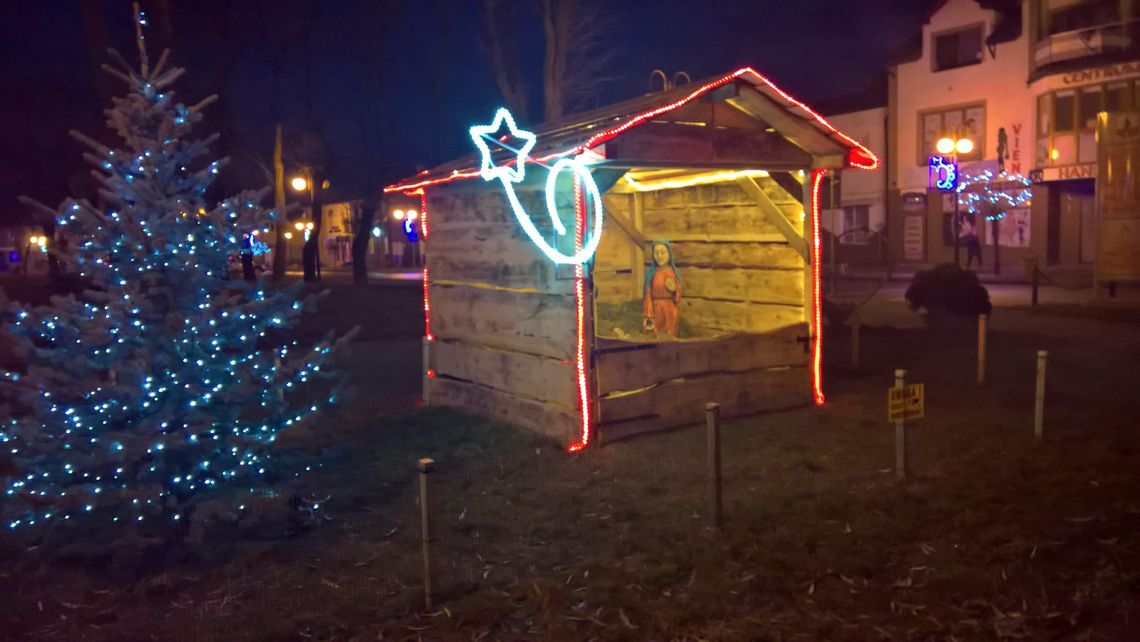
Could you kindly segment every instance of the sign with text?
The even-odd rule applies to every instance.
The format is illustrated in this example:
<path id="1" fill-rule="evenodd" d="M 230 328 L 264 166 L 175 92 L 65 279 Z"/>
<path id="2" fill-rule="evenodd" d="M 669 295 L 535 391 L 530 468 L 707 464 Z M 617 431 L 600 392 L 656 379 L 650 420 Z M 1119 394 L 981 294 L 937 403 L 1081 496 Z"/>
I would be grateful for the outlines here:
<path id="1" fill-rule="evenodd" d="M 1096 255 L 1096 279 L 1101 282 L 1112 281 L 1140 281 L 1140 114 L 1133 112 L 1101 112 L 1098 116 L 1098 171 L 1096 192 L 1099 200 L 1099 246 Z"/>
<path id="2" fill-rule="evenodd" d="M 892 422 L 916 420 L 924 417 L 924 384 L 919 383 L 907 385 L 904 389 L 895 387 L 888 389 L 888 420 Z"/>

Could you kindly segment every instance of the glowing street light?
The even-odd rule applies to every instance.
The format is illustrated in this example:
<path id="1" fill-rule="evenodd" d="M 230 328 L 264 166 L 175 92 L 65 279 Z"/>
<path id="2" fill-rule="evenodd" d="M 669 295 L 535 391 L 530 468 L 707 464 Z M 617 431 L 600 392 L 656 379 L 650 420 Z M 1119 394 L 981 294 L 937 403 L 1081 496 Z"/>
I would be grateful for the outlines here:
<path id="1" fill-rule="evenodd" d="M 411 221 L 415 221 L 418 216 L 417 210 L 407 210 L 406 215 L 407 219 Z"/>
<path id="2" fill-rule="evenodd" d="M 936 142 L 936 149 L 940 154 L 949 155 L 955 151 L 955 141 L 948 137 L 943 137 Z"/>
<path id="3" fill-rule="evenodd" d="M 305 226 L 303 222 L 298 221 L 294 224 L 294 228 L 299 231 L 303 230 Z"/>
<path id="4" fill-rule="evenodd" d="M 296 191 L 300 192 L 305 191 L 308 187 L 308 181 L 305 177 L 301 176 L 297 176 L 292 178 L 290 183 L 292 188 Z"/>
<path id="5" fill-rule="evenodd" d="M 393 212 L 393 218 L 398 221 L 403 220 L 405 215 L 404 210 L 398 209 Z"/>

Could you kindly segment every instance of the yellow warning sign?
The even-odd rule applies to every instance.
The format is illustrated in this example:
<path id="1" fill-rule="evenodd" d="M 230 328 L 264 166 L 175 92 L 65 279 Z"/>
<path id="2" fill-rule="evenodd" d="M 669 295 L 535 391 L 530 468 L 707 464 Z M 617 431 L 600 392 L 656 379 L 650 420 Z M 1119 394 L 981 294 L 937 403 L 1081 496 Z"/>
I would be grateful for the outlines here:
<path id="1" fill-rule="evenodd" d="M 888 388 L 888 420 L 892 422 L 920 419 L 924 417 L 924 384 L 909 384 L 904 388 Z"/>

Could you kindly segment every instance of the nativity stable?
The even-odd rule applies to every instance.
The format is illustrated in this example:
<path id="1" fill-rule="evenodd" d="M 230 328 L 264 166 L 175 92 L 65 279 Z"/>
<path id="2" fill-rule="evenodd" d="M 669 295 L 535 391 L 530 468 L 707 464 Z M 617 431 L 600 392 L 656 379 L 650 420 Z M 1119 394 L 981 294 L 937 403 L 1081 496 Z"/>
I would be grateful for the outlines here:
<path id="1" fill-rule="evenodd" d="M 385 187 L 385 193 L 420 199 L 420 225 L 427 258 L 424 271 L 425 349 L 425 400 L 502 421 L 554 437 L 573 449 L 635 433 L 699 422 L 706 402 L 719 402 L 724 417 L 823 402 L 821 304 L 819 278 L 819 187 L 826 173 L 849 168 L 874 169 L 879 162 L 870 151 L 752 69 L 611 105 L 527 130 L 502 109 L 470 130 L 474 154 Z"/>

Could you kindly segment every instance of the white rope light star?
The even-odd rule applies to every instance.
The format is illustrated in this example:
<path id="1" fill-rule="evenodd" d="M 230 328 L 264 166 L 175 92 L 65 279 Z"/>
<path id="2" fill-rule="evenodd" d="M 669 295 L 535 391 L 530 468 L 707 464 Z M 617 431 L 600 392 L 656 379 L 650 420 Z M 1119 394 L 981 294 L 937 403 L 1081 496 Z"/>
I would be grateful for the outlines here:
<path id="1" fill-rule="evenodd" d="M 559 174 L 565 170 L 573 171 L 593 206 L 594 222 L 590 236 L 578 251 L 570 256 L 554 247 L 544 238 L 519 200 L 513 185 L 523 181 L 530 152 L 536 142 L 536 136 L 531 132 L 518 128 L 510 112 L 500 107 L 490 125 L 470 127 L 469 132 L 473 142 L 481 154 L 480 176 L 487 181 L 500 180 L 512 210 L 527 236 L 554 263 L 561 264 L 580 265 L 590 260 L 598 247 L 602 230 L 603 212 L 600 191 L 592 177 L 588 168 L 581 160 L 566 158 L 560 160 L 550 167 L 546 185 L 546 202 L 552 226 L 558 235 L 565 235 L 567 231 L 558 214 L 556 204 L 556 185 Z M 492 157 L 492 150 L 488 142 L 515 152 L 514 165 L 507 163 L 496 165 Z M 493 136 L 501 130 L 504 124 L 512 137 L 524 141 L 518 149 L 508 146 Z"/>

